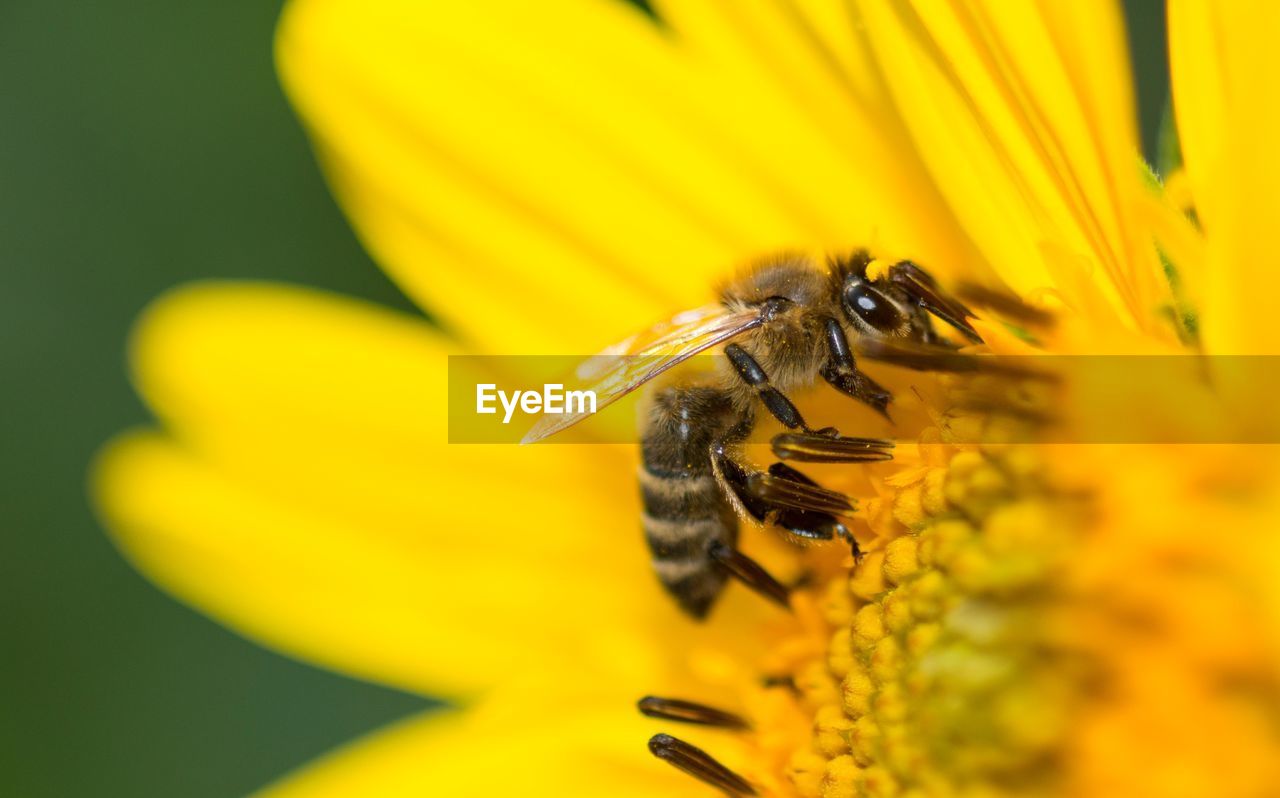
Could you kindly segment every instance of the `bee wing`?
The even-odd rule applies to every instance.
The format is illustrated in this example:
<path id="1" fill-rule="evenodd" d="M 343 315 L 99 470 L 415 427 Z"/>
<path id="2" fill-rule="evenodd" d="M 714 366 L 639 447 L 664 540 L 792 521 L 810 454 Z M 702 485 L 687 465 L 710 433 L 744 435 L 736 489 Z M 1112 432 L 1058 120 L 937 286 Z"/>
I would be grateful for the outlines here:
<path id="1" fill-rule="evenodd" d="M 711 305 L 684 312 L 644 333 L 619 342 L 581 364 L 575 372 L 577 377 L 589 383 L 582 387 L 596 394 L 596 413 L 669 369 L 710 348 L 727 341 L 761 324 L 764 319 L 758 309 L 731 312 L 719 305 Z M 543 415 L 521 442 L 532 443 L 562 431 L 591 415 L 588 411 L 557 415 Z"/>
<path id="2" fill-rule="evenodd" d="M 649 349 L 666 345 L 675 345 L 682 335 L 696 334 L 697 329 L 703 324 L 730 315 L 722 305 L 711 304 L 685 311 L 642 332 L 631 336 L 608 347 L 579 365 L 575 371 L 575 376 L 580 380 L 594 382 L 601 378 L 605 373 L 614 368 L 625 358 L 641 356 Z"/>

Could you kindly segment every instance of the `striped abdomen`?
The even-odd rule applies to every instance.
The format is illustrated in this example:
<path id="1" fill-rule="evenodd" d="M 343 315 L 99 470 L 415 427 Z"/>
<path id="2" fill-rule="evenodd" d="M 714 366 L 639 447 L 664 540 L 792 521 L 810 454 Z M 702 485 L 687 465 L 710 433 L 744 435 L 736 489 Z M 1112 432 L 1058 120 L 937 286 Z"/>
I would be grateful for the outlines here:
<path id="1" fill-rule="evenodd" d="M 713 388 L 671 386 L 656 392 L 642 431 L 642 465 L 639 473 L 644 512 L 643 525 L 655 571 L 665 587 L 685 611 L 699 619 L 705 616 L 724 585 L 726 575 L 710 556 L 709 549 L 716 542 L 733 547 L 737 537 L 737 516 L 713 474 L 711 446 L 738 422 L 729 394 Z"/>

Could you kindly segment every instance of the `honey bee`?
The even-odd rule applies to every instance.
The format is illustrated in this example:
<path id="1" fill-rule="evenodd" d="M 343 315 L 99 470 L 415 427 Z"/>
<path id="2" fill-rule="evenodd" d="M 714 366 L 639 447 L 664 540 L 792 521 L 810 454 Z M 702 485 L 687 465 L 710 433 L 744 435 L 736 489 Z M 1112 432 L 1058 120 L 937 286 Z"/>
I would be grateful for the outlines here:
<path id="1" fill-rule="evenodd" d="M 805 257 L 786 256 L 752 265 L 721 288 L 719 303 L 681 314 L 643 334 L 625 340 L 583 364 L 578 375 L 594 384 L 599 410 L 700 352 L 721 346 L 724 359 L 711 377 L 656 382 L 640 421 L 642 462 L 638 473 L 643 505 L 642 525 L 659 581 L 688 615 L 704 619 L 731 575 L 779 603 L 787 603 L 787 590 L 736 547 L 740 517 L 775 526 L 802 540 L 843 539 L 859 557 L 858 545 L 841 519 L 854 509 L 845 495 L 823 488 L 781 460 L 805 462 L 865 462 L 891 459 L 891 441 L 843 436 L 833 428 L 813 429 L 787 395 L 822 381 L 887 416 L 891 394 L 858 369 L 850 339 L 884 359 L 917 368 L 947 367 L 947 358 L 956 348 L 934 330 L 931 316 L 942 320 L 972 343 L 981 343 L 966 307 L 943 292 L 931 276 L 909 260 L 870 273 L 871 255 L 861 250 L 849 256 L 830 259 L 824 267 Z M 772 451 L 780 459 L 763 472 L 744 460 L 741 449 L 755 425 L 757 403 L 789 430 L 772 438 Z M 587 413 L 543 417 L 524 439 L 528 443 L 550 436 L 585 418 Z"/>

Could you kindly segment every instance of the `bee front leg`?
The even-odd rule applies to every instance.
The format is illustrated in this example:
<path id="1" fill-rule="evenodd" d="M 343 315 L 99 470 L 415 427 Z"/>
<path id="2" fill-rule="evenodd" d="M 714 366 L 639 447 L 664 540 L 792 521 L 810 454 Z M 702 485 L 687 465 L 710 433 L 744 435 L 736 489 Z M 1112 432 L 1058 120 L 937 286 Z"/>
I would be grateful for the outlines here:
<path id="1" fill-rule="evenodd" d="M 737 343 L 725 347 L 724 352 L 741 379 L 749 386 L 756 390 L 758 396 L 765 407 L 779 422 L 790 429 L 810 430 L 797 408 L 783 393 L 770 383 L 768 376 L 756 360 Z"/>
<path id="2" fill-rule="evenodd" d="M 824 323 L 824 333 L 829 354 L 827 364 L 819 371 L 824 380 L 841 392 L 866 404 L 888 418 L 887 407 L 893 395 L 857 369 L 853 355 L 843 329 L 835 318 L 827 318 Z"/>

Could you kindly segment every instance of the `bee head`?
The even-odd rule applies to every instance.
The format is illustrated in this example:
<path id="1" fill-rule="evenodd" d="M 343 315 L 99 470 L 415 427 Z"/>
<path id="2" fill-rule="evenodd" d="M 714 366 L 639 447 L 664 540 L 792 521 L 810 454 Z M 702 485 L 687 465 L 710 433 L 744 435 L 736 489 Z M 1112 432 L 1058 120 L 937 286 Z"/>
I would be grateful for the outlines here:
<path id="1" fill-rule="evenodd" d="M 894 337 L 906 335 L 911 327 L 911 315 L 909 307 L 890 287 L 881 288 L 866 277 L 865 270 L 853 269 L 844 274 L 840 290 L 840 303 L 847 320 L 861 333 L 877 337 Z"/>

